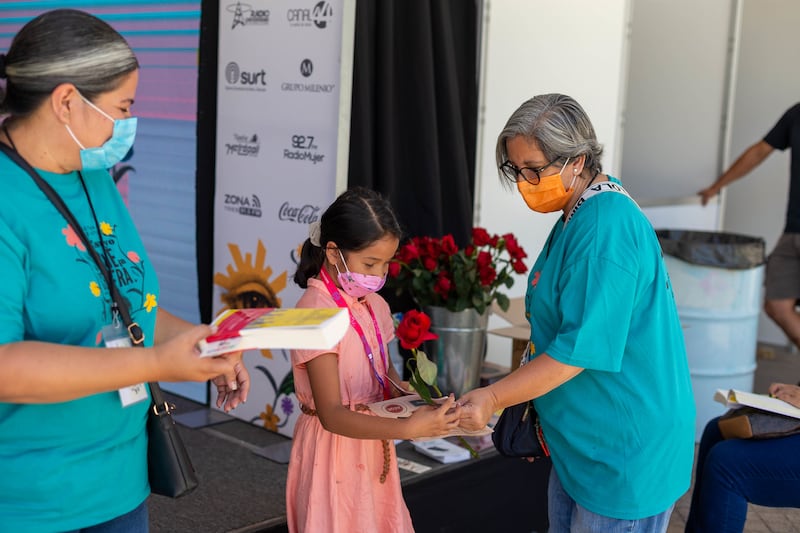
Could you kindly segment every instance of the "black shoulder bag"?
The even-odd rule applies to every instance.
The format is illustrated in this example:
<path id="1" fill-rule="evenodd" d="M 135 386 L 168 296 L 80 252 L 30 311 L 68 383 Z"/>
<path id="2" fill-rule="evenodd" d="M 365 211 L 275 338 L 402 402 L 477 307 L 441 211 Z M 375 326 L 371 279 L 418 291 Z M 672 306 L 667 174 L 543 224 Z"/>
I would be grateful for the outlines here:
<path id="1" fill-rule="evenodd" d="M 194 490 L 199 484 L 195 470 L 171 414 L 174 407 L 166 401 L 157 382 L 148 382 L 153 402 L 148 412 L 147 430 L 148 434 L 148 468 L 149 482 L 153 493 L 176 498 Z M 113 301 L 113 308 L 120 314 L 133 346 L 143 347 L 144 335 L 139 325 L 132 320 L 127 301 L 119 292 L 107 267 L 91 244 L 74 216 L 58 194 L 19 153 L 0 142 L 0 151 L 29 174 L 37 185 L 70 225 L 81 240 L 105 279 Z"/>
<path id="2" fill-rule="evenodd" d="M 502 455 L 508 457 L 535 458 L 541 458 L 550 456 L 532 399 L 525 402 L 504 408 L 493 429 L 492 440 L 498 452 Z M 529 355 L 530 341 L 522 355 L 522 365 L 526 362 Z"/>

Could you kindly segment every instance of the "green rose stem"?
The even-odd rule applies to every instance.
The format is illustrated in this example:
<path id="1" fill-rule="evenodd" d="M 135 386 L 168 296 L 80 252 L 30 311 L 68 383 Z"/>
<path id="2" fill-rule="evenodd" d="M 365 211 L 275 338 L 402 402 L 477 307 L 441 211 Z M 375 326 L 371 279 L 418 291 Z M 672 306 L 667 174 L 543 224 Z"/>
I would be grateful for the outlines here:
<path id="1" fill-rule="evenodd" d="M 437 398 L 444 397 L 436 383 L 436 378 L 438 370 L 435 364 L 429 360 L 424 352 L 416 349 L 411 349 L 412 353 L 414 357 L 407 360 L 406 365 L 411 375 L 409 382 L 410 385 L 428 405 L 439 406 L 434 400 L 430 390 L 435 392 Z M 472 458 L 479 458 L 478 454 L 462 436 L 458 436 L 459 441 L 469 452 Z M 414 368 L 411 364 L 413 360 L 415 364 Z"/>

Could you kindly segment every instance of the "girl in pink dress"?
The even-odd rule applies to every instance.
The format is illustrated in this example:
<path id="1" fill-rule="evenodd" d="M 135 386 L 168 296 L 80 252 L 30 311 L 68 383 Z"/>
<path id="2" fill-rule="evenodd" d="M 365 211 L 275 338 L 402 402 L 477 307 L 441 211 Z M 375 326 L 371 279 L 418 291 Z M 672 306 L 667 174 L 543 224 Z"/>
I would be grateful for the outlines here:
<path id="1" fill-rule="evenodd" d="M 287 519 L 290 532 L 361 533 L 412 532 L 413 525 L 402 495 L 393 439 L 442 436 L 458 425 L 460 410 L 452 396 L 439 408 L 421 407 L 408 419 L 383 418 L 371 414 L 364 405 L 390 398 L 393 393 L 387 376 L 399 384 L 400 379 L 388 356 L 387 343 L 394 338 L 394 327 L 388 303 L 375 292 L 383 286 L 389 263 L 397 251 L 401 230 L 390 205 L 374 191 L 361 188 L 347 191 L 338 197 L 322 216 L 319 225 L 312 224 L 309 238 L 303 245 L 300 263 L 293 280 L 306 290 L 296 307 L 347 307 L 350 313 L 351 327 L 340 342 L 329 350 L 293 350 L 292 361 L 296 393 L 303 413 L 296 423 L 287 480 Z"/>

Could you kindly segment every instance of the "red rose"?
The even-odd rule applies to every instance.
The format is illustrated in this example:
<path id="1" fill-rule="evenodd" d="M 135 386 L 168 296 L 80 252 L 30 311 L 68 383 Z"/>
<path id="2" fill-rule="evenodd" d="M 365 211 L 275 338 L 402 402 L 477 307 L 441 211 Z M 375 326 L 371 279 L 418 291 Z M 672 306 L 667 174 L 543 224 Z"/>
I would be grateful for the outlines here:
<path id="1" fill-rule="evenodd" d="M 522 260 L 516 259 L 512 261 L 512 267 L 515 272 L 519 274 L 523 274 L 527 271 L 527 267 L 523 262 Z"/>
<path id="2" fill-rule="evenodd" d="M 490 266 L 479 269 L 479 278 L 482 286 L 489 286 L 494 282 L 497 277 L 497 273 L 495 269 Z"/>
<path id="3" fill-rule="evenodd" d="M 397 261 L 393 261 L 389 263 L 388 270 L 388 277 L 392 278 L 396 278 L 400 273 L 401 269 L 401 265 Z"/>
<path id="4" fill-rule="evenodd" d="M 425 313 L 415 310 L 411 310 L 406 312 L 396 330 L 396 334 L 402 347 L 406 349 L 417 349 L 424 341 L 438 338 L 437 335 L 429 331 L 430 325 L 430 319 Z"/>
<path id="5" fill-rule="evenodd" d="M 448 256 L 452 256 L 458 252 L 458 248 L 455 243 L 454 238 L 451 234 L 443 236 L 441 244 L 442 246 L 442 252 Z"/>
<path id="6" fill-rule="evenodd" d="M 507 250 L 512 259 L 519 260 L 527 257 L 527 253 L 519 245 L 515 237 L 510 233 L 503 235 L 503 237 Z"/>
<path id="7" fill-rule="evenodd" d="M 443 299 L 447 299 L 447 297 L 452 285 L 452 282 L 444 272 L 441 272 L 437 278 L 436 283 L 434 287 L 434 292 L 440 295 Z"/>
<path id="8" fill-rule="evenodd" d="M 490 240 L 490 235 L 484 228 L 476 227 L 472 231 L 472 239 L 475 245 L 480 247 L 489 244 Z"/>
<path id="9" fill-rule="evenodd" d="M 398 260 L 404 263 L 408 264 L 413 260 L 419 257 L 420 253 L 418 248 L 413 242 L 402 247 L 399 251 L 397 255 Z"/>

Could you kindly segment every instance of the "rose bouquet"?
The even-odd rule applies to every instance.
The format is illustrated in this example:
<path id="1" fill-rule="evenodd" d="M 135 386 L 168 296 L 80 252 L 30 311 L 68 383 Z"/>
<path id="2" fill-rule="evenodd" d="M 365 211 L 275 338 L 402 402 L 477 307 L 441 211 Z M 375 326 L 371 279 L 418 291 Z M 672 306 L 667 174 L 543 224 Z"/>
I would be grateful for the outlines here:
<path id="1" fill-rule="evenodd" d="M 414 237 L 399 249 L 389 268 L 387 286 L 394 289 L 398 296 L 408 291 L 419 307 L 439 306 L 455 312 L 473 308 L 481 315 L 495 299 L 502 310 L 508 310 L 509 298 L 498 290 L 503 287 L 510 288 L 514 281 L 513 273 L 524 274 L 528 269 L 522 260 L 528 256 L 512 234 L 491 235 L 484 228 L 474 227 L 469 245 L 460 249 L 456 246 L 453 236 L 449 234 L 439 239 L 431 237 Z"/>

